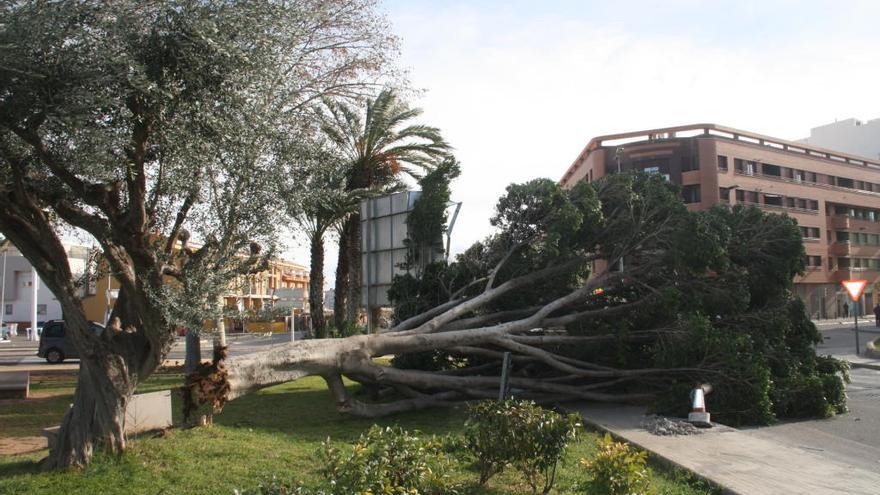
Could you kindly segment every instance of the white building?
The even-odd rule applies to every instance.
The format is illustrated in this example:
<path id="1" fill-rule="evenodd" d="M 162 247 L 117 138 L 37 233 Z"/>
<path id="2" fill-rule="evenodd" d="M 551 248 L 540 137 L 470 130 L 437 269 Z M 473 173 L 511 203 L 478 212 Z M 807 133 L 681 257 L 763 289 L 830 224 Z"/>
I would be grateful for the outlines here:
<path id="1" fill-rule="evenodd" d="M 811 129 L 810 137 L 801 139 L 800 142 L 807 143 L 815 146 L 856 155 L 876 160 L 880 157 L 880 118 L 867 121 L 862 121 L 851 118 L 817 127 Z"/>
<path id="2" fill-rule="evenodd" d="M 34 272 L 31 264 L 12 243 L 8 241 L 0 244 L 0 282 L 0 297 L 0 309 L 3 313 L 3 323 L 18 323 L 20 330 L 31 326 L 32 306 L 32 289 L 34 282 L 33 276 Z M 62 312 L 60 304 L 55 296 L 42 281 L 38 279 L 37 304 L 37 321 L 43 321 L 62 318 Z M 80 277 L 86 271 L 89 249 L 81 246 L 65 245 L 68 256 L 68 261 L 75 277 Z"/>

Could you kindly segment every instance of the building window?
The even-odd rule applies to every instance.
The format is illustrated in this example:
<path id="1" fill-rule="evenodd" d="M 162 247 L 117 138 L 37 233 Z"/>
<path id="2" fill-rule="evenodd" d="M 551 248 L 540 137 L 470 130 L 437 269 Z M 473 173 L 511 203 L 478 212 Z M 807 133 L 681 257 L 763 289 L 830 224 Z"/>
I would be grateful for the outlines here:
<path id="1" fill-rule="evenodd" d="M 792 169 L 792 177 L 795 182 L 802 182 L 805 178 L 805 172 L 801 170 L 794 169 L 793 171 Z"/>
<path id="2" fill-rule="evenodd" d="M 849 243 L 850 241 L 850 236 L 849 232 L 837 231 L 836 234 L 836 241 L 842 243 Z"/>
<path id="3" fill-rule="evenodd" d="M 40 315 L 46 315 L 47 313 L 47 305 L 45 304 L 37 304 L 37 314 Z"/>
<path id="4" fill-rule="evenodd" d="M 820 239 L 820 229 L 816 227 L 800 227 L 801 234 L 804 239 L 811 239 L 815 240 Z"/>
<path id="5" fill-rule="evenodd" d="M 4 311 L 5 315 L 11 315 L 13 312 L 13 304 L 5 304 L 5 306 Z"/>
<path id="6" fill-rule="evenodd" d="M 699 169 L 699 164 L 695 157 L 691 156 L 684 156 L 681 160 L 681 171 L 693 171 Z"/>
<path id="7" fill-rule="evenodd" d="M 849 188 L 851 189 L 855 187 L 854 182 L 852 179 L 843 178 L 839 177 L 836 177 L 836 185 L 839 187 Z"/>
<path id="8" fill-rule="evenodd" d="M 752 161 L 746 161 L 745 164 L 745 174 L 748 175 L 755 175 L 757 166 L 756 162 Z"/>
<path id="9" fill-rule="evenodd" d="M 782 177 L 782 170 L 779 166 L 766 163 L 762 165 L 762 173 L 767 176 L 778 177 Z"/>
<path id="10" fill-rule="evenodd" d="M 717 162 L 719 171 L 727 172 L 728 170 L 728 157 L 726 156 L 718 155 L 717 158 Z"/>
<path id="11" fill-rule="evenodd" d="M 721 201 L 728 202 L 730 201 L 730 188 L 719 188 L 719 196 L 721 200 Z"/>
<path id="12" fill-rule="evenodd" d="M 745 192 L 742 190 L 737 189 L 735 194 L 737 202 L 744 202 L 745 198 Z"/>
<path id="13" fill-rule="evenodd" d="M 764 205 L 771 206 L 782 207 L 783 202 L 783 198 L 779 195 L 765 194 L 764 197 Z"/>
<path id="14" fill-rule="evenodd" d="M 682 187 L 682 195 L 684 202 L 688 204 L 693 203 L 698 203 L 701 201 L 700 196 L 700 185 L 687 185 Z"/>
<path id="15" fill-rule="evenodd" d="M 805 260 L 806 266 L 818 268 L 822 266 L 822 260 L 821 256 L 808 255 Z"/>

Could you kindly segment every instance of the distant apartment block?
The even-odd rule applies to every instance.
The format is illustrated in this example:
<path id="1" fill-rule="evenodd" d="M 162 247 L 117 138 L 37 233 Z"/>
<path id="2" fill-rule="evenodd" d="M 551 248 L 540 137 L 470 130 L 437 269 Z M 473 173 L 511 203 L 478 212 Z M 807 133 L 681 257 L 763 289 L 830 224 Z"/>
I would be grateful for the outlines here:
<path id="1" fill-rule="evenodd" d="M 9 240 L 0 243 L 0 264 L 2 272 L 0 309 L 3 313 L 3 324 L 17 323 L 22 330 L 31 325 L 31 313 L 33 309 L 32 289 L 34 282 L 38 283 L 36 304 L 37 320 L 41 321 L 62 318 L 62 311 L 59 301 L 38 276 L 35 282 L 33 266 Z M 80 277 L 85 272 L 90 251 L 86 246 L 64 245 L 70 267 L 75 277 Z M 80 295 L 84 297 L 95 287 L 84 286 Z"/>
<path id="2" fill-rule="evenodd" d="M 839 282 L 848 279 L 868 279 L 869 283 L 861 302 L 861 312 L 868 315 L 880 299 L 880 160 L 832 150 L 810 144 L 783 140 L 713 124 L 690 125 L 602 136 L 592 139 L 562 177 L 561 184 L 569 187 L 582 180 L 591 181 L 617 171 L 639 170 L 661 174 L 682 187 L 683 200 L 691 210 L 704 210 L 718 204 L 750 204 L 771 212 L 786 213 L 796 219 L 800 227 L 806 252 L 807 272 L 795 280 L 795 291 L 805 302 L 812 318 L 830 318 L 842 316 L 848 299 Z M 855 311 L 850 301 L 849 312 Z"/>
<path id="3" fill-rule="evenodd" d="M 812 129 L 809 137 L 799 140 L 799 142 L 867 158 L 874 160 L 880 160 L 880 119 L 864 121 L 851 118 L 820 126 Z"/>

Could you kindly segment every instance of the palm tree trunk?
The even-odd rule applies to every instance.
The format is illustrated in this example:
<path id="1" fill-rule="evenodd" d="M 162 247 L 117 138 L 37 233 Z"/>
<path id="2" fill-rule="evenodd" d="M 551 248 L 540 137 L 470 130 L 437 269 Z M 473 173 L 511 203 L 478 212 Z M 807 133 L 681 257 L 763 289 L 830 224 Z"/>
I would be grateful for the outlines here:
<path id="1" fill-rule="evenodd" d="M 350 220 L 346 220 L 340 233 L 339 240 L 339 249 L 334 292 L 334 324 L 337 330 L 341 331 L 344 328 L 347 314 L 347 300 L 349 289 L 349 271 L 350 273 L 348 246 L 349 240 L 348 232 Z"/>
<path id="2" fill-rule="evenodd" d="M 311 261 L 309 295 L 309 302 L 313 333 L 316 338 L 326 338 L 327 334 L 326 321 L 324 315 L 323 303 L 324 267 L 324 255 L 323 232 L 315 232 L 311 238 Z"/>
<path id="3" fill-rule="evenodd" d="M 362 304 L 361 294 L 362 290 L 362 270 L 360 216 L 359 212 L 352 215 L 349 219 L 350 225 L 347 234 L 349 237 L 348 245 L 349 265 L 349 279 L 346 320 L 351 325 L 357 325 L 358 321 L 359 311 Z"/>

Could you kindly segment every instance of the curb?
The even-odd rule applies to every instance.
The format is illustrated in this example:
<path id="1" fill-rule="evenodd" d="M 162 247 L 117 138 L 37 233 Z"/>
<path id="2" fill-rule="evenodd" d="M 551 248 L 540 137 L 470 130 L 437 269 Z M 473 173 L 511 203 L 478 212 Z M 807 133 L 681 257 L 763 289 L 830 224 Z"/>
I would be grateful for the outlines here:
<path id="1" fill-rule="evenodd" d="M 725 495 L 749 495 L 734 490 L 683 465 L 667 457 L 657 453 L 637 442 L 631 440 L 609 429 L 598 423 L 586 418 L 580 412 L 568 410 L 579 415 L 582 419 L 585 426 L 588 425 L 592 428 L 599 431 L 610 434 L 615 440 L 625 442 L 643 451 L 648 452 L 651 459 L 661 465 L 667 468 L 678 469 L 690 473 L 693 477 L 702 481 L 718 489 L 719 493 Z"/>

